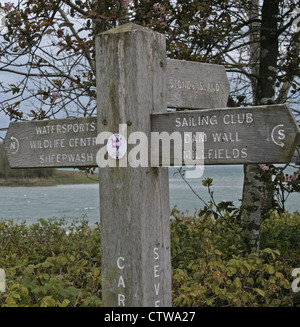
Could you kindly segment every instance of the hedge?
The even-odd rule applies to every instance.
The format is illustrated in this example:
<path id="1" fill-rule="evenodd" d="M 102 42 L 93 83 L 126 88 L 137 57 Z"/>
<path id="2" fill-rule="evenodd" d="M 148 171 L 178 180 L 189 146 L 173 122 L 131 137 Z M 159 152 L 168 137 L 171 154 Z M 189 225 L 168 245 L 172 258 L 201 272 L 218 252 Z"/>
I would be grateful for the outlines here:
<path id="1" fill-rule="evenodd" d="M 284 306 L 300 306 L 300 294 L 293 291 L 291 287 L 293 280 L 292 271 L 300 266 L 300 213 L 278 215 L 274 214 L 263 221 L 261 229 L 261 249 L 259 253 L 247 254 L 238 220 L 227 220 L 223 217 L 216 220 L 212 215 L 205 214 L 200 217 L 196 215 L 189 217 L 173 208 L 171 222 L 172 286 L 173 306 L 211 306 L 215 307 L 234 306 L 258 307 L 269 306 L 277 307 Z M 101 263 L 100 230 L 98 223 L 94 228 L 90 226 L 85 218 L 69 222 L 64 219 L 41 219 L 33 225 L 0 219 L 0 268 L 4 269 L 6 274 L 6 292 L 0 293 L 0 306 L 41 307 L 78 307 L 101 306 Z"/>

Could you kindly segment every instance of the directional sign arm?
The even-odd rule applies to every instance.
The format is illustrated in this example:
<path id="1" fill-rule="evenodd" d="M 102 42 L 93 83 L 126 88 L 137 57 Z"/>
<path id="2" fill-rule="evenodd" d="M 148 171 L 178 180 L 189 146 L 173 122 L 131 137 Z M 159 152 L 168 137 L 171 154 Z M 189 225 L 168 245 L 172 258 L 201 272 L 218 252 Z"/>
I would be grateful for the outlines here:
<path id="1" fill-rule="evenodd" d="M 229 98 L 230 87 L 224 66 L 220 65 L 202 63 L 190 61 L 167 59 L 167 103 L 168 107 L 173 108 L 199 109 L 202 108 L 222 108 L 227 106 L 228 96 Z"/>
<path id="2" fill-rule="evenodd" d="M 84 118 L 75 118 L 51 120 L 39 121 L 17 122 L 10 123 L 4 143 L 4 148 L 11 168 L 27 168 L 50 167 L 93 167 L 97 166 L 96 159 L 96 155 L 98 147 L 96 146 L 97 128 L 97 121 L 96 117 L 88 117 Z"/>
<path id="3" fill-rule="evenodd" d="M 164 114 L 152 114 L 152 132 L 167 132 L 171 134 L 178 131 L 181 135 L 182 143 L 182 165 L 185 165 L 184 158 L 192 157 L 200 161 L 204 159 L 204 164 L 210 165 L 219 164 L 277 163 L 285 163 L 290 161 L 295 149 L 299 132 L 299 128 L 287 105 L 275 105 L 271 106 L 265 106 L 238 108 L 208 109 L 209 110 L 172 112 Z M 204 150 L 196 154 L 195 151 L 186 152 L 185 147 L 191 142 L 203 142 Z M 152 149 L 152 152 L 162 154 L 162 149 Z M 172 142 L 170 154 L 174 153 L 174 146 Z M 192 132 L 192 137 L 185 135 Z M 200 138 L 200 133 L 203 133 Z"/>

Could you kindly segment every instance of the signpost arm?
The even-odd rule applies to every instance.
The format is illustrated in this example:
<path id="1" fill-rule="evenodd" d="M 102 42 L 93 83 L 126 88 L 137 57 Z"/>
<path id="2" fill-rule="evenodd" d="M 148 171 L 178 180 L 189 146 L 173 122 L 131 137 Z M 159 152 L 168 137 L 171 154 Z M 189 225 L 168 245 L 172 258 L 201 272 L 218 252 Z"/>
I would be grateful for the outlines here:
<path id="1" fill-rule="evenodd" d="M 148 167 L 133 168 L 127 163 L 127 155 L 131 148 L 129 143 L 127 153 L 124 158 L 115 162 L 116 167 L 100 168 L 100 221 L 101 225 L 103 306 L 171 306 L 171 271 L 170 252 L 168 168 L 150 168 L 150 145 L 148 149 L 149 160 Z M 165 81 L 166 59 L 165 39 L 163 35 L 133 24 L 127 24 L 98 35 L 96 42 L 96 52 L 98 107 L 98 132 L 118 133 L 120 125 L 127 127 L 120 132 L 125 138 L 131 133 L 140 131 L 146 134 L 150 143 L 151 126 L 150 121 L 150 114 L 166 109 L 166 85 Z M 109 162 L 113 165 L 113 158 Z"/>

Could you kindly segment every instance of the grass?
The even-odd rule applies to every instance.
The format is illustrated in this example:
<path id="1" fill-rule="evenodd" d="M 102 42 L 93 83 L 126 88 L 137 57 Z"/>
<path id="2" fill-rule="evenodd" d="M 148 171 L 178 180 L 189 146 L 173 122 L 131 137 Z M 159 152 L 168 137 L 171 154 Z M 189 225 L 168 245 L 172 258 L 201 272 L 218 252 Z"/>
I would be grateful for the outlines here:
<path id="1" fill-rule="evenodd" d="M 0 179 L 0 186 L 50 186 L 68 184 L 90 184 L 99 183 L 97 174 L 86 174 L 82 172 L 78 171 L 56 170 L 54 176 L 49 178 L 35 178 L 13 179 Z"/>

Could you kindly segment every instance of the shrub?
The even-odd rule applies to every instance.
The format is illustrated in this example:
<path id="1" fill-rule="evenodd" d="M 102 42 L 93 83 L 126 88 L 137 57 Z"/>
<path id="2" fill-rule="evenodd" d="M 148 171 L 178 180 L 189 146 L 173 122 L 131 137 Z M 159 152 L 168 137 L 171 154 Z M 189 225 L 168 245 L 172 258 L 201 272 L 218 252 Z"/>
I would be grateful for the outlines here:
<path id="1" fill-rule="evenodd" d="M 195 215 L 189 218 L 175 209 L 172 211 L 171 228 L 172 287 L 173 306 L 300 306 L 300 292 L 294 293 L 291 288 L 294 278 L 291 274 L 294 268 L 300 267 L 299 249 L 300 245 L 300 215 L 287 213 L 283 215 L 273 215 L 263 221 L 261 232 L 261 253 L 248 254 L 243 240 L 239 221 L 224 211 L 223 216 L 216 219 L 209 211 L 199 217 Z M 41 219 L 35 224 L 29 226 L 24 223 L 16 224 L 10 220 L 0 220 L 0 267 L 6 270 L 6 292 L 0 294 L 0 306 L 101 306 L 101 263 L 100 232 L 99 225 L 92 229 L 86 220 L 82 219 L 69 223 L 64 219 Z"/>
<path id="2" fill-rule="evenodd" d="M 178 211 L 173 210 L 173 221 L 171 226 L 172 240 L 173 294 L 173 305 L 178 306 L 291 306 L 300 305 L 300 294 L 292 292 L 291 287 L 293 279 L 291 275 L 293 269 L 300 266 L 299 253 L 300 231 L 299 226 L 300 214 L 288 214 L 280 216 L 274 215 L 265 220 L 262 226 L 262 241 L 260 252 L 249 254 L 244 246 L 240 227 L 238 222 L 230 221 L 230 228 L 223 219 L 213 219 L 211 215 L 184 217 Z"/>
<path id="3" fill-rule="evenodd" d="M 101 306 L 101 272 L 100 237 L 99 228 L 91 229 L 84 219 L 69 224 L 63 219 L 52 219 L 46 220 L 40 219 L 38 223 L 30 226 L 23 224 L 15 224 L 11 221 L 0 220 L 0 266 L 6 270 L 6 292 L 0 295 L 0 306 Z"/>

